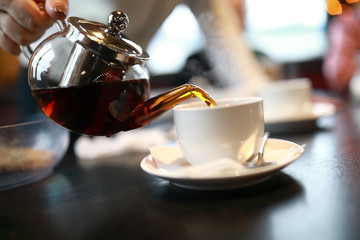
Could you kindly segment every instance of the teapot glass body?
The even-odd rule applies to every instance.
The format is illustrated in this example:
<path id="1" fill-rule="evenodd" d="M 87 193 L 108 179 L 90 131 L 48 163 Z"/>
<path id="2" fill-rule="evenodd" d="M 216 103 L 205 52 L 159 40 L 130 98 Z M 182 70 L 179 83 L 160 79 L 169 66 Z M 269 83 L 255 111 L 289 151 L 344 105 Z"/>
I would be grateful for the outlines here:
<path id="1" fill-rule="evenodd" d="M 56 33 L 45 40 L 37 47 L 30 59 L 28 77 L 31 93 L 38 107 L 51 119 L 61 125 L 74 131 L 90 135 L 109 135 L 134 128 L 130 119 L 131 111 L 138 105 L 146 101 L 150 95 L 150 89 L 148 73 L 143 64 L 126 66 L 108 61 L 102 56 L 72 40 L 67 35 L 69 31 Z"/>
<path id="2" fill-rule="evenodd" d="M 23 48 L 23 52 L 29 57 L 28 80 L 31 93 L 36 103 L 46 116 L 62 126 L 78 133 L 97 136 L 110 136 L 121 131 L 126 131 L 144 126 L 177 104 L 191 97 L 199 97 L 209 105 L 216 104 L 205 91 L 193 85 L 186 84 L 149 99 L 150 93 L 149 75 L 145 65 L 148 55 L 139 46 L 127 39 L 124 35 L 115 34 L 109 30 L 115 29 L 113 22 L 117 22 L 117 26 L 123 26 L 125 15 L 121 12 L 117 12 L 109 17 L 111 21 L 109 29 L 101 24 L 77 18 L 69 18 L 70 25 L 59 25 L 60 31 L 47 38 L 33 51 L 28 47 Z"/>

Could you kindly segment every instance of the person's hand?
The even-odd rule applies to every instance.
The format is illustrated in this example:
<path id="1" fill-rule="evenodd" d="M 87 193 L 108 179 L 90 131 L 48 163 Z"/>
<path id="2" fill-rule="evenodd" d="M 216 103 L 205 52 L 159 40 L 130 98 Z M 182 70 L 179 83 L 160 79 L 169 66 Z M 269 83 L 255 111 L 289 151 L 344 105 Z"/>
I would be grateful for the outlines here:
<path id="1" fill-rule="evenodd" d="M 68 0 L 40 0 L 36 1 L 32 0 L 0 0 L 0 47 L 11 54 L 17 55 L 21 53 L 19 45 L 27 45 L 35 41 L 41 37 L 47 28 L 51 27 L 55 19 L 61 20 L 65 19 L 68 11 Z M 40 9 L 40 5 L 45 6 L 45 9 Z"/>
<path id="2" fill-rule="evenodd" d="M 336 17 L 330 22 L 329 29 L 329 46 L 327 54 L 324 58 L 323 73 L 331 90 L 338 92 L 342 92 L 347 90 L 350 82 L 357 69 L 357 50 L 360 49 L 360 23 L 359 16 L 355 16 L 350 18 L 344 18 Z"/>

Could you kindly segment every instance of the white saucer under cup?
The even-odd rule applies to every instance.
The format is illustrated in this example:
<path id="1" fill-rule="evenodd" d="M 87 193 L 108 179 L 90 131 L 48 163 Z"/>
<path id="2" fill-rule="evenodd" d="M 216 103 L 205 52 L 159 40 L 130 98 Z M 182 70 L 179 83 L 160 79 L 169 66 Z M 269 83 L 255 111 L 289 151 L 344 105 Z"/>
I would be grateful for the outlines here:
<path id="1" fill-rule="evenodd" d="M 150 148 L 151 153 L 142 160 L 140 165 L 143 170 L 149 174 L 169 181 L 179 187 L 194 190 L 227 190 L 250 186 L 263 182 L 273 177 L 276 173 L 302 156 L 304 150 L 302 146 L 289 141 L 269 138 L 265 146 L 264 157 L 265 161 L 275 162 L 273 164 L 256 168 L 248 168 L 239 163 L 235 172 L 233 168 L 228 168 L 226 164 L 222 165 L 218 161 L 220 168 L 213 168 L 214 164 L 209 164 L 194 166 L 190 165 L 186 159 L 184 158 L 180 149 L 177 145 L 158 145 Z"/>

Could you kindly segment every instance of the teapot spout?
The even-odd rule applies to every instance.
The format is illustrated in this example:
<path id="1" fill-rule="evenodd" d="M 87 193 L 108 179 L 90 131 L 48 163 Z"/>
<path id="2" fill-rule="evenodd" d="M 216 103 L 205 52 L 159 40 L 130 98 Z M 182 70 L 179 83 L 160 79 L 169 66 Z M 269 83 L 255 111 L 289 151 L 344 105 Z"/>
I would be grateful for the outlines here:
<path id="1" fill-rule="evenodd" d="M 185 84 L 170 90 L 166 92 L 151 98 L 135 108 L 132 113 L 133 124 L 137 127 L 141 127 L 148 124 L 178 104 L 190 98 L 198 97 L 203 101 L 210 107 L 215 107 L 216 103 L 209 95 L 206 91 L 201 88 L 191 84 Z"/>

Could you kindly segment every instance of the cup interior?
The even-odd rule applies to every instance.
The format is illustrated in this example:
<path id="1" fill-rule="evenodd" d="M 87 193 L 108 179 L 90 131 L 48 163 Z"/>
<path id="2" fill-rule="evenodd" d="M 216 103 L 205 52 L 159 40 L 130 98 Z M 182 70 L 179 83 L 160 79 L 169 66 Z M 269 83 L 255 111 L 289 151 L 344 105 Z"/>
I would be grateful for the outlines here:
<path id="1" fill-rule="evenodd" d="M 211 111 L 215 111 L 219 109 L 225 108 L 229 108 L 237 106 L 247 105 L 262 101 L 263 99 L 260 97 L 247 97 L 243 98 L 231 98 L 216 100 L 217 105 L 213 108 L 206 105 L 204 102 L 200 101 L 182 104 L 178 105 L 174 107 L 174 111 L 197 111 L 202 110 Z"/>

